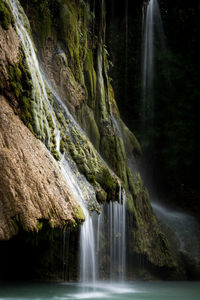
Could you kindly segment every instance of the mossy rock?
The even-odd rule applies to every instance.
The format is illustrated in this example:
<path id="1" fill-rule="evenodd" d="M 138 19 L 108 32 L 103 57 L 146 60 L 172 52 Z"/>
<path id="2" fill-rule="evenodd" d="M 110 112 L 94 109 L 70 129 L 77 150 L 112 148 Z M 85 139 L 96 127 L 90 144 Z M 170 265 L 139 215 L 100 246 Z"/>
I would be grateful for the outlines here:
<path id="1" fill-rule="evenodd" d="M 58 1 L 47 0 L 36 0 L 32 1 L 26 0 L 20 0 L 21 4 L 23 7 L 28 16 L 32 26 L 33 26 L 37 33 L 36 37 L 37 41 L 40 45 L 40 51 L 43 52 L 46 44 L 46 40 L 49 38 L 53 40 L 56 37 L 55 33 L 55 29 L 57 26 L 57 21 L 54 15 L 58 15 L 58 8 L 59 6 Z M 42 18 L 40 17 L 43 16 Z"/>
<path id="2" fill-rule="evenodd" d="M 82 125 L 84 129 L 87 133 L 90 140 L 97 150 L 98 151 L 99 151 L 100 139 L 100 134 L 99 129 L 96 122 L 94 114 L 90 107 L 89 108 L 86 104 L 82 113 L 83 117 L 81 121 Z"/>
<path id="3" fill-rule="evenodd" d="M 0 23 L 5 30 L 8 30 L 9 26 L 13 19 L 12 20 L 12 16 L 9 9 L 7 5 L 4 1 L 0 0 Z"/>
<path id="4" fill-rule="evenodd" d="M 54 147 L 51 151 L 51 153 L 56 160 L 59 161 L 61 160 L 61 158 L 59 153 Z"/>
<path id="5" fill-rule="evenodd" d="M 86 57 L 85 66 L 84 71 L 85 69 L 84 75 L 85 73 L 85 81 L 87 89 L 88 95 L 88 99 L 87 101 L 89 106 L 93 109 L 95 108 L 96 89 L 96 73 L 94 69 L 93 57 L 93 53 L 92 50 L 89 50 Z"/>
<path id="6" fill-rule="evenodd" d="M 96 197 L 98 202 L 104 204 L 105 204 L 106 201 L 108 197 L 106 192 L 101 188 L 98 188 L 96 192 Z"/>
<path id="7" fill-rule="evenodd" d="M 17 101 L 18 101 L 21 112 L 20 116 L 22 120 L 25 124 L 31 131 L 33 134 L 35 131 L 35 124 L 36 126 L 34 119 L 34 108 L 32 98 L 32 86 L 31 77 L 26 61 L 23 51 L 21 51 L 21 56 L 19 62 L 15 64 L 9 64 L 8 67 L 8 71 L 9 81 L 5 84 L 7 84 L 6 89 L 13 93 Z"/>
<path id="8" fill-rule="evenodd" d="M 63 139 L 60 141 L 60 152 L 63 154 L 65 151 L 65 143 Z"/>
<path id="9" fill-rule="evenodd" d="M 80 2 L 77 6 L 73 1 L 66 0 L 62 0 L 60 7 L 60 27 L 61 37 L 66 48 L 68 52 L 68 57 L 69 65 L 72 71 L 74 76 L 80 83 L 84 85 L 83 68 L 83 62 L 85 59 L 87 48 L 87 38 L 86 15 L 86 6 L 84 2 Z"/>
<path id="10" fill-rule="evenodd" d="M 134 199 L 133 201 L 133 197 L 127 190 L 126 195 L 126 207 L 129 212 L 134 215 L 134 216 L 137 220 L 137 212 L 135 206 Z"/>
<path id="11" fill-rule="evenodd" d="M 74 212 L 73 216 L 75 220 L 77 223 L 81 223 L 85 221 L 85 216 L 82 209 L 80 205 L 79 205 L 75 212 Z"/>

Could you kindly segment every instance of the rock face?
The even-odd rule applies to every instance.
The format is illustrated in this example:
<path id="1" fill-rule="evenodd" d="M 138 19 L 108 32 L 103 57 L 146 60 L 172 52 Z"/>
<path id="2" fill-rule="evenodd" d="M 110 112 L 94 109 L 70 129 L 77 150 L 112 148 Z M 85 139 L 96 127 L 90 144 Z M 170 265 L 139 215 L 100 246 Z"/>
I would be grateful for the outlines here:
<path id="1" fill-rule="evenodd" d="M 3 97 L 1 97 L 0 104 L 0 191 L 1 195 L 0 208 L 0 239 L 9 239 L 13 234 L 17 234 L 17 222 L 21 223 L 25 230 L 39 230 L 39 220 L 44 219 L 49 220 L 51 226 L 62 227 L 68 222 L 75 223 L 74 215 L 79 206 L 74 198 L 66 181 L 62 175 L 61 171 L 53 158 L 42 143 L 34 137 L 30 131 L 14 113 L 12 109 Z"/>
<path id="2" fill-rule="evenodd" d="M 49 220 L 52 226 L 56 226 L 63 227 L 68 222 L 75 222 L 74 216 L 79 209 L 79 206 L 73 196 L 57 164 L 43 144 L 38 140 L 34 136 L 26 126 L 22 122 L 17 114 L 20 113 L 20 104 L 17 97 L 17 83 L 19 86 L 19 80 L 16 84 L 13 79 L 16 75 L 11 75 L 11 67 L 16 66 L 19 62 L 21 58 L 21 48 L 19 40 L 13 26 L 9 25 L 8 30 L 0 26 L 0 81 L 1 85 L 0 108 L 0 191 L 1 195 L 0 202 L 0 239 L 9 239 L 18 232 L 18 227 L 17 223 L 20 223 L 25 230 L 38 230 L 39 219 L 44 219 Z M 21 73 L 18 68 L 15 72 Z"/>
<path id="3" fill-rule="evenodd" d="M 134 136 L 121 120 L 108 74 L 109 66 L 108 54 L 105 45 L 105 6 L 98 3 L 96 7 L 90 6 L 84 1 L 65 0 L 59 1 L 49 1 L 41 5 L 36 1 L 20 0 L 29 17 L 39 56 L 47 77 L 62 100 L 69 108 L 74 117 L 86 132 L 87 137 L 76 124 L 50 90 L 48 97 L 54 111 L 55 123 L 54 125 L 47 106 L 43 105 L 42 100 L 34 101 L 32 96 L 33 84 L 21 45 L 11 23 L 6 29 L 1 28 L 2 38 L 0 63 L 2 67 L 0 73 L 1 91 L 0 116 L 0 149 L 0 190 L 2 195 L 0 201 L 0 239 L 9 239 L 18 232 L 19 228 L 26 232 L 40 229 L 41 224 L 40 220 L 45 220 L 51 227 L 62 228 L 67 224 L 78 223 L 84 219 L 67 183 L 63 177 L 58 163 L 53 158 L 51 154 L 58 160 L 54 130 L 56 124 L 60 132 L 61 139 L 60 150 L 76 167 L 79 172 L 93 189 L 95 195 L 92 203 L 87 204 L 91 211 L 100 209 L 99 203 L 103 204 L 107 201 L 118 201 L 121 187 L 126 191 L 128 224 L 127 233 L 128 255 L 134 262 L 130 269 L 130 279 L 138 274 L 134 269 L 135 260 L 142 256 L 145 263 L 143 268 L 151 274 L 156 274 L 159 278 L 159 270 L 167 271 L 160 276 L 169 278 L 173 274 L 178 274 L 178 266 L 152 212 L 148 194 L 139 175 L 136 171 L 136 159 L 141 153 L 140 145 Z M 78 248 L 78 237 L 74 234 L 69 255 L 74 255 L 74 248 Z M 26 241 L 23 235 L 18 234 L 22 242 Z M 57 254 L 58 246 L 50 250 Z M 47 256 L 52 263 L 53 254 Z M 41 104 L 43 119 L 39 114 Z M 52 239 L 45 236 L 45 241 Z M 38 140 L 39 139 L 45 144 L 47 148 Z M 32 243 L 28 246 L 33 250 Z M 49 270 L 47 264 L 44 270 Z M 45 16 L 42 20 L 41 15 Z"/>
<path id="4" fill-rule="evenodd" d="M 4 80 L 8 80 L 8 71 L 7 66 L 8 62 L 12 63 L 14 64 L 18 62 L 19 58 L 20 43 L 15 31 L 13 27 L 11 26 L 10 25 L 8 30 L 4 30 L 0 25 L 0 50 L 1 74 L 1 80 L 6 79 Z"/>

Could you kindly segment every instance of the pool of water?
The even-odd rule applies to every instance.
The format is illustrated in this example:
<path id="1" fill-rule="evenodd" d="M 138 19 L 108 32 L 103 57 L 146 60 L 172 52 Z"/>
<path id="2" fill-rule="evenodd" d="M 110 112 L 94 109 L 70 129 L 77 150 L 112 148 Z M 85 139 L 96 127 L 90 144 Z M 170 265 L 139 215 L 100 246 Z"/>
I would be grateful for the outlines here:
<path id="1" fill-rule="evenodd" d="M 139 299 L 148 300 L 200 300 L 200 282 L 166 282 L 159 281 L 155 282 L 143 282 L 119 283 L 112 283 L 100 282 L 94 286 L 90 285 L 84 285 L 76 283 L 71 284 L 67 283 L 4 283 L 0 282 L 0 300 L 23 300 L 27 299 L 32 300 L 41 300 L 45 299 L 52 300 L 91 299 L 90 300 L 114 299 L 119 300 L 141 300 Z"/>

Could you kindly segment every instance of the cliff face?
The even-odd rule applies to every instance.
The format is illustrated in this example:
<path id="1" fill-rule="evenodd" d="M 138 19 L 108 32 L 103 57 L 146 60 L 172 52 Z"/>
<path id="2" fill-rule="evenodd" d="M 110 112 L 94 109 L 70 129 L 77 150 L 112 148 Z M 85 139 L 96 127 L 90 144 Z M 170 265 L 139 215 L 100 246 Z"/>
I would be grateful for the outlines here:
<path id="1" fill-rule="evenodd" d="M 1 239 L 9 239 L 13 234 L 17 234 L 18 229 L 17 222 L 21 223 L 25 230 L 39 229 L 39 220 L 44 219 L 49 220 L 52 226 L 58 226 L 63 227 L 66 222 L 75 223 L 75 216 L 79 206 L 71 193 L 69 188 L 57 164 L 43 144 L 38 140 L 34 136 L 26 126 L 22 122 L 17 114 L 19 111 L 19 105 L 12 89 L 17 87 L 10 81 L 10 70 L 11 66 L 17 65 L 21 58 L 20 49 L 20 42 L 13 27 L 9 25 L 9 30 L 4 30 L 1 26 L 1 53 L 0 57 L 1 71 L 1 81 L 4 86 L 4 93 L 5 97 L 1 95 L 0 102 L 0 162 L 1 166 L 0 173 L 1 182 L 0 186 L 1 194 L 1 228 L 0 235 Z"/>
<path id="2" fill-rule="evenodd" d="M 22 14 L 28 31 L 32 31 L 38 55 L 46 80 L 45 84 L 48 95 L 47 104 L 41 95 L 34 92 L 36 88 L 30 73 L 35 71 L 29 67 L 26 50 L 22 46 L 14 29 L 14 20 L 11 16 L 7 28 L 0 26 L 1 34 L 0 63 L 2 67 L 0 72 L 1 92 L 0 119 L 1 137 L 0 141 L 1 169 L 1 217 L 0 239 L 9 239 L 20 231 L 37 231 L 41 229 L 41 219 L 47 221 L 50 227 L 61 229 L 67 225 L 77 224 L 85 219 L 79 206 L 74 198 L 72 189 L 67 179 L 63 177 L 59 161 L 63 154 L 75 173 L 85 196 L 88 208 L 99 212 L 101 208 L 99 203 L 103 204 L 107 201 L 114 201 L 119 199 L 121 187 L 126 191 L 127 203 L 127 214 L 129 222 L 128 233 L 128 253 L 133 261 L 142 255 L 145 264 L 144 269 L 157 276 L 160 271 L 166 271 L 166 278 L 177 274 L 178 265 L 170 250 L 166 239 L 162 233 L 152 212 L 148 194 L 136 169 L 136 159 L 142 153 L 138 141 L 121 120 L 108 74 L 109 64 L 109 58 L 105 44 L 105 2 L 93 4 L 82 1 L 69 0 L 55 1 L 37 1 L 31 2 L 23 0 L 21 2 L 29 18 L 31 25 L 30 29 L 26 16 Z M 57 128 L 60 133 L 61 140 L 58 148 L 55 135 Z M 69 108 L 70 112 L 63 108 L 63 103 Z M 131 267 L 129 271 L 131 277 L 134 272 Z M 82 126 L 86 133 L 82 131 L 77 122 Z M 88 196 L 86 186 L 91 191 Z M 7 6 L 3 0 L 1 5 Z M 50 115 L 49 107 L 53 110 Z"/>
<path id="3" fill-rule="evenodd" d="M 0 144 L 0 173 L 1 183 L 0 187 L 1 195 L 1 223 L 0 239 L 8 239 L 14 234 L 18 234 L 18 222 L 26 231 L 39 230 L 40 224 L 40 219 L 48 219 L 52 227 L 64 227 L 66 223 L 73 224 L 76 218 L 76 210 L 78 210 L 79 206 L 74 198 L 66 181 L 62 175 L 61 171 L 53 158 L 41 142 L 37 140 L 14 113 L 12 109 L 6 101 L 4 97 L 1 97 L 0 108 L 0 129 L 1 133 Z"/>

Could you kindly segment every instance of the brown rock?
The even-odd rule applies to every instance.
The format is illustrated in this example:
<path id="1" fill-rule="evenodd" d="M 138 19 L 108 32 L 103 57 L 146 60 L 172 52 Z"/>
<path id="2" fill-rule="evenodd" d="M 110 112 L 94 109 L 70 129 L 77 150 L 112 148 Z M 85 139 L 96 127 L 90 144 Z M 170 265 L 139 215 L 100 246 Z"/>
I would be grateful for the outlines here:
<path id="1" fill-rule="evenodd" d="M 55 226 L 62 227 L 67 222 L 74 222 L 73 214 L 77 209 L 78 205 L 71 192 L 62 174 L 57 162 L 53 158 L 45 147 L 40 141 L 36 139 L 30 131 L 14 113 L 12 109 L 3 96 L 0 99 L 0 239 L 8 239 L 13 235 L 17 233 L 13 219 L 16 218 L 20 221 L 25 230 L 37 230 L 38 219 L 47 219 Z"/>
<path id="2" fill-rule="evenodd" d="M 8 30 L 4 30 L 0 25 L 0 79 L 8 80 L 8 73 L 7 68 L 8 62 L 14 64 L 18 62 L 20 53 L 19 51 L 20 47 L 20 43 L 16 33 L 13 27 L 11 26 L 10 25 Z"/>

